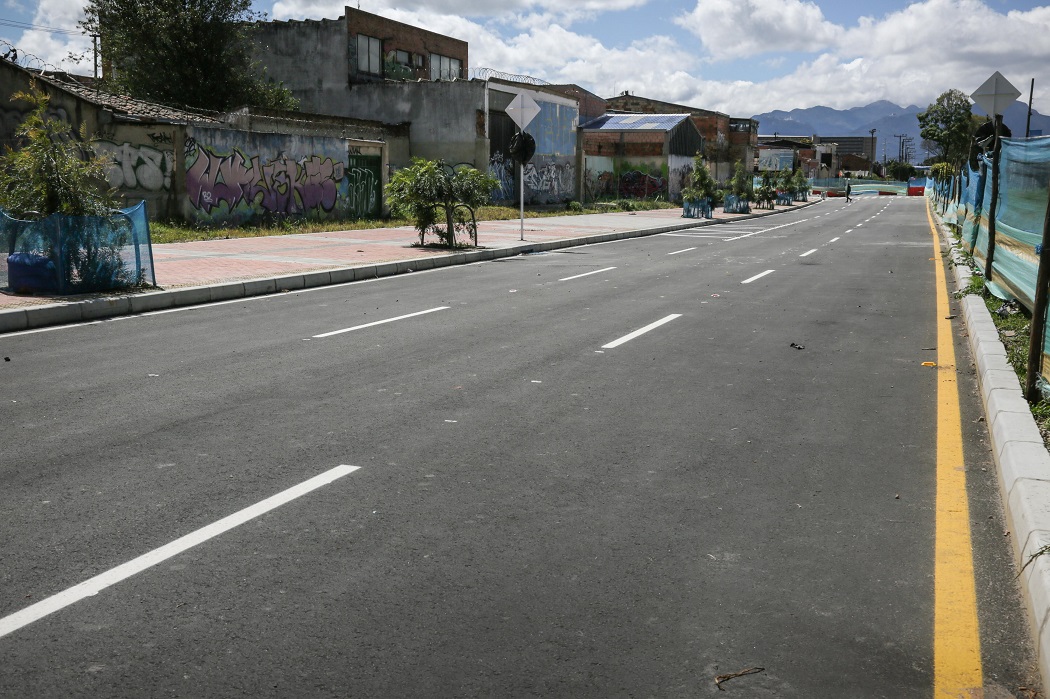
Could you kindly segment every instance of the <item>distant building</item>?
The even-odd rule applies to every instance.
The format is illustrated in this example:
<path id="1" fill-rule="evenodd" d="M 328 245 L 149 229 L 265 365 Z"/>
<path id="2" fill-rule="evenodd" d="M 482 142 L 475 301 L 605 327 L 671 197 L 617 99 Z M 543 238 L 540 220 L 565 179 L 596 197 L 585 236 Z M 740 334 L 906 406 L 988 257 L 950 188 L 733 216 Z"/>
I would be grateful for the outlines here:
<path id="1" fill-rule="evenodd" d="M 857 155 L 871 162 L 877 160 L 876 152 L 877 136 L 831 136 L 815 135 L 813 139 L 815 143 L 837 143 L 837 151 L 840 156 L 851 155 Z"/>
<path id="2" fill-rule="evenodd" d="M 625 93 L 607 100 L 609 111 L 669 114 L 687 113 L 705 139 L 703 154 L 714 177 L 723 180 L 732 176 L 734 162 L 743 162 L 750 170 L 757 144 L 758 123 L 750 119 L 733 119 L 728 115 L 719 112 L 666 102 Z M 731 125 L 736 122 L 736 131 Z"/>
<path id="3" fill-rule="evenodd" d="M 680 200 L 682 188 L 688 185 L 694 155 L 703 150 L 704 140 L 689 114 L 607 114 L 581 125 L 586 173 L 586 199 L 592 200 L 602 197 L 650 198 L 662 196 L 670 200 Z"/>
<path id="4" fill-rule="evenodd" d="M 409 125 L 409 149 L 391 152 L 390 168 L 407 167 L 415 157 L 489 170 L 501 183 L 493 194 L 497 201 L 518 201 L 520 178 L 524 178 L 525 203 L 559 203 L 578 198 L 582 152 L 577 147 L 580 101 L 595 111 L 605 109 L 601 99 L 573 85 L 553 86 L 521 76 L 510 76 L 490 70 L 474 71 L 486 77 L 468 79 L 468 43 L 348 7 L 340 19 L 261 23 L 257 34 L 255 58 L 267 68 L 267 74 L 287 87 L 306 110 L 320 114 Z M 518 128 L 505 110 L 520 93 L 535 100 L 541 112 L 526 129 L 537 141 L 536 155 L 520 172 L 508 155 L 509 140 Z"/>
<path id="5" fill-rule="evenodd" d="M 392 20 L 347 6 L 342 17 L 334 20 L 276 21 L 257 23 L 253 39 L 257 48 L 255 58 L 267 67 L 270 76 L 285 84 L 301 102 L 304 109 L 320 113 L 331 113 L 328 108 L 333 95 L 346 91 L 350 86 L 387 80 L 426 81 L 466 79 L 468 72 L 468 43 L 464 41 Z"/>

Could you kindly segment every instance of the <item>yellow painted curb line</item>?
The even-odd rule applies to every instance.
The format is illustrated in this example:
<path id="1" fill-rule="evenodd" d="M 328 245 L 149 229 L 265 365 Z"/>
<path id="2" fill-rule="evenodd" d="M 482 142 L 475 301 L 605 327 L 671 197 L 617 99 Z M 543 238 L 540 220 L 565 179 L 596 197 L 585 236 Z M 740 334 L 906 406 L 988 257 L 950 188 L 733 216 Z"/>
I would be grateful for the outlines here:
<path id="1" fill-rule="evenodd" d="M 976 600 L 970 525 L 955 356 L 945 275 L 941 259 L 939 238 L 927 204 L 927 216 L 936 251 L 935 268 L 937 307 L 937 420 L 934 654 L 934 695 L 936 699 L 980 696 L 983 679 Z"/>

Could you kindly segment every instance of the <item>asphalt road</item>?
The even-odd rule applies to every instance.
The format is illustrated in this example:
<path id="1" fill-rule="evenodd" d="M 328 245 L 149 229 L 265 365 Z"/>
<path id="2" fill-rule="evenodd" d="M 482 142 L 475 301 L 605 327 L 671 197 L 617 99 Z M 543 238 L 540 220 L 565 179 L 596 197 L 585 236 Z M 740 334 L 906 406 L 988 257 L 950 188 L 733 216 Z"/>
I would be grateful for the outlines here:
<path id="1" fill-rule="evenodd" d="M 688 697 L 721 695 L 715 677 L 760 667 L 721 686 L 745 697 L 927 697 L 932 691 L 936 370 L 923 366 L 936 346 L 933 244 L 921 199 L 863 198 L 848 206 L 837 200 L 771 218 L 281 295 L 0 337 L 0 511 L 0 697 L 474 697 Z M 955 326 L 985 683 L 991 696 L 1025 696 L 1021 687 L 1038 685 L 967 352 Z M 324 473 L 328 481 L 307 492 L 290 492 L 266 512 L 251 507 Z M 95 587 L 78 596 L 75 586 L 95 577 Z"/>

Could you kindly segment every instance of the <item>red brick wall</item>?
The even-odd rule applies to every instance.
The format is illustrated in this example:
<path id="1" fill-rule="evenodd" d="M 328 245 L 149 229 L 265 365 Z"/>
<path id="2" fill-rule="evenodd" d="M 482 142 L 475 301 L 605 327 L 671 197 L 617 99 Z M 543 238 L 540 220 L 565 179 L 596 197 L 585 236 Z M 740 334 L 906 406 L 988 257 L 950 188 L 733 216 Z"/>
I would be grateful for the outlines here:
<path id="1" fill-rule="evenodd" d="M 588 155 L 613 157 L 614 156 L 626 157 L 657 156 L 663 155 L 665 142 L 665 132 L 587 132 L 584 136 L 584 152 Z"/>
<path id="2" fill-rule="evenodd" d="M 426 57 L 423 68 L 417 71 L 415 77 L 428 80 L 430 76 L 430 54 L 434 53 L 460 60 L 464 78 L 468 77 L 468 43 L 464 41 L 392 20 L 350 7 L 345 7 L 348 41 L 356 47 L 357 35 L 361 34 L 380 39 L 384 59 L 391 51 L 399 50 Z M 361 76 L 351 75 L 351 80 Z"/>

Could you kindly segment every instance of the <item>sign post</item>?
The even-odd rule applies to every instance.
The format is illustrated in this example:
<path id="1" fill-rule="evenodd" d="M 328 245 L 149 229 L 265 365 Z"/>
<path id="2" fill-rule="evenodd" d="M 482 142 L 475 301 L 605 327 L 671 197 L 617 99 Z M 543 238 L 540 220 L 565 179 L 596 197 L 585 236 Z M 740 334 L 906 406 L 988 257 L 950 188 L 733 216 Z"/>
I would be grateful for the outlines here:
<path id="1" fill-rule="evenodd" d="M 506 112 L 518 127 L 520 131 L 517 137 L 521 139 L 522 146 L 518 149 L 520 153 L 514 156 L 519 165 L 519 199 L 521 224 L 520 231 L 520 240 L 524 241 L 524 183 L 523 170 L 524 164 L 533 156 L 535 145 L 533 140 L 531 150 L 523 145 L 528 142 L 525 137 L 531 142 L 531 137 L 524 133 L 524 130 L 540 111 L 540 107 L 531 96 L 525 93 L 519 93 L 506 108 Z"/>

